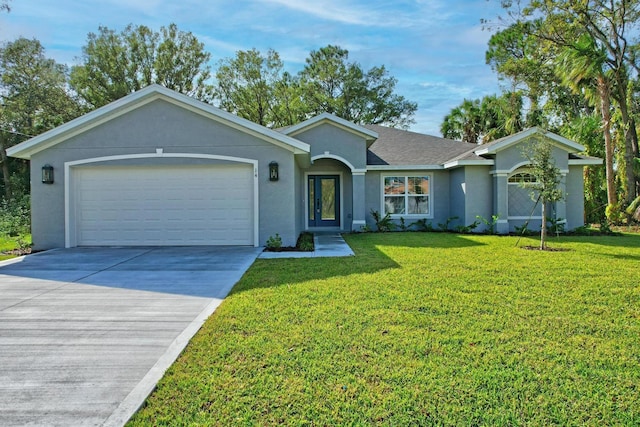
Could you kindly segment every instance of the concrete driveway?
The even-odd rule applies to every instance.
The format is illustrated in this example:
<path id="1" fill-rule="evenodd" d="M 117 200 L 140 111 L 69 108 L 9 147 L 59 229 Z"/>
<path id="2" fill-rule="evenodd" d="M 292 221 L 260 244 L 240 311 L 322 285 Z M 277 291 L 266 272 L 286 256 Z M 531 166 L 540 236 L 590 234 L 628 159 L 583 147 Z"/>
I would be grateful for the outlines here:
<path id="1" fill-rule="evenodd" d="M 148 248 L 79 248 L 54 250 L 0 263 L 0 419 L 0 425 L 45 425 L 74 426 L 121 425 L 132 415 L 191 338 L 260 253 L 259 247 L 194 247 Z"/>

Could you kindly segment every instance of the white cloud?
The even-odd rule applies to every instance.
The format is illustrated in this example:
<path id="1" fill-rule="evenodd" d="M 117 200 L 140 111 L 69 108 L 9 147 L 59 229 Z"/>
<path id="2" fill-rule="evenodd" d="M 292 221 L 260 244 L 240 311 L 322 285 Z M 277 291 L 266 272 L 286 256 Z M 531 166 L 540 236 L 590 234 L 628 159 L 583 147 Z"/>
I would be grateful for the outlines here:
<path id="1" fill-rule="evenodd" d="M 376 8 L 373 4 L 367 3 L 362 6 L 350 5 L 345 0 L 327 0 L 310 2 L 297 0 L 257 0 L 265 3 L 269 3 L 278 5 L 323 19 L 351 25 L 382 27 L 409 27 L 416 24 L 423 19 L 419 14 L 415 15 L 403 13 L 399 7 L 392 13 L 387 9 Z"/>
<path id="2" fill-rule="evenodd" d="M 52 2 L 38 0 L 17 0 L 12 3 L 12 12 L 0 14 L 0 39 L 7 41 L 19 36 L 34 37 L 43 42 L 48 56 L 68 64 L 80 55 L 88 32 L 96 32 L 100 24 L 118 31 L 128 24 L 143 24 L 156 30 L 174 21 L 181 30 L 193 32 L 212 55 L 212 66 L 220 59 L 234 55 L 236 51 L 255 48 L 264 53 L 271 47 L 279 53 L 288 71 L 295 73 L 301 69 L 310 51 L 333 43 L 349 50 L 351 60 L 358 62 L 365 68 L 384 64 L 392 75 L 398 79 L 397 92 L 419 105 L 414 130 L 437 134 L 442 117 L 465 98 L 477 98 L 499 91 L 497 78 L 484 62 L 484 53 L 490 33 L 481 30 L 480 18 L 492 19 L 501 11 L 496 2 L 451 0 L 317 0 L 313 2 L 300 0 L 59 0 Z"/>

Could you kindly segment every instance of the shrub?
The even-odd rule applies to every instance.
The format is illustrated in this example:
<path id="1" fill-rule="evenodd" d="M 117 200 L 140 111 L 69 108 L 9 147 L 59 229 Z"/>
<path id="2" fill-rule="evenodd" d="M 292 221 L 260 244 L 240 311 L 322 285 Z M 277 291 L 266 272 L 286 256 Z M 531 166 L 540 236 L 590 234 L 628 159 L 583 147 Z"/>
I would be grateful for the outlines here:
<path id="1" fill-rule="evenodd" d="M 376 224 L 377 230 L 380 232 L 387 232 L 391 231 L 395 228 L 395 224 L 392 221 L 388 212 L 385 216 L 381 216 L 380 212 L 376 211 L 372 209 L 371 214 Z"/>
<path id="2" fill-rule="evenodd" d="M 487 219 L 477 214 L 476 219 L 482 222 L 486 227 L 486 232 L 489 234 L 496 234 L 496 226 L 499 219 L 499 215 L 492 215 L 491 220 L 487 220 Z"/>
<path id="3" fill-rule="evenodd" d="M 552 234 L 559 234 L 564 233 L 565 229 L 565 225 L 566 221 L 564 219 L 560 218 L 552 218 L 548 217 L 546 218 L 548 225 L 548 232 Z"/>
<path id="4" fill-rule="evenodd" d="M 28 195 L 25 195 L 20 198 L 8 201 L 4 200 L 0 202 L 0 235 L 5 235 L 13 237 L 23 234 L 28 234 L 30 231 L 30 199 Z"/>
<path id="5" fill-rule="evenodd" d="M 472 233 L 478 226 L 480 222 L 476 220 L 471 224 L 464 226 L 466 225 L 460 225 L 456 227 L 456 231 L 459 233 L 466 234 Z"/>
<path id="6" fill-rule="evenodd" d="M 300 235 L 297 241 L 296 248 L 301 251 L 305 251 L 310 252 L 314 251 L 315 248 L 314 243 L 313 234 L 308 232 L 304 232 L 300 234 Z"/>
<path id="7" fill-rule="evenodd" d="M 430 232 L 435 231 L 434 227 L 432 226 L 431 222 L 424 218 L 422 219 L 417 220 L 409 225 L 409 227 L 414 227 L 419 231 Z"/>
<path id="8" fill-rule="evenodd" d="M 514 226 L 515 234 L 521 236 L 529 236 L 533 234 L 531 230 L 528 229 L 527 224 L 523 224 L 522 226 Z"/>
<path id="9" fill-rule="evenodd" d="M 458 216 L 454 216 L 446 219 L 445 223 L 438 223 L 438 226 L 441 231 L 449 231 L 450 229 L 450 223 L 455 220 L 459 219 L 459 217 Z"/>
<path id="10" fill-rule="evenodd" d="M 282 247 L 282 240 L 278 233 L 276 233 L 275 236 L 270 236 L 267 241 L 266 244 L 266 248 L 271 249 L 278 249 Z"/>

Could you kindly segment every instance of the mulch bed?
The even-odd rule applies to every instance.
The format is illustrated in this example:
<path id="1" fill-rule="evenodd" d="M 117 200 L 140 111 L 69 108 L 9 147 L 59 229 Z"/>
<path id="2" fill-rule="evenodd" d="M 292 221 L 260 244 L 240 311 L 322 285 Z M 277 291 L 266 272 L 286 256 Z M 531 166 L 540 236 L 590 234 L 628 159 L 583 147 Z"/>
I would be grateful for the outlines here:
<path id="1" fill-rule="evenodd" d="M 17 249 L 4 251 L 0 252 L 1 254 L 6 255 L 10 255 L 19 256 L 31 254 L 32 252 L 31 248 L 26 248 L 24 249 Z"/>
<path id="2" fill-rule="evenodd" d="M 289 246 L 288 247 L 270 248 L 266 247 L 263 252 L 306 252 L 297 247 Z"/>
<path id="3" fill-rule="evenodd" d="M 557 248 L 547 247 L 544 249 L 540 249 L 540 247 L 538 246 L 534 246 L 526 245 L 528 246 L 523 246 L 520 248 L 527 250 L 536 250 L 541 251 L 556 252 L 560 252 L 571 251 L 571 249 L 565 248 Z"/>

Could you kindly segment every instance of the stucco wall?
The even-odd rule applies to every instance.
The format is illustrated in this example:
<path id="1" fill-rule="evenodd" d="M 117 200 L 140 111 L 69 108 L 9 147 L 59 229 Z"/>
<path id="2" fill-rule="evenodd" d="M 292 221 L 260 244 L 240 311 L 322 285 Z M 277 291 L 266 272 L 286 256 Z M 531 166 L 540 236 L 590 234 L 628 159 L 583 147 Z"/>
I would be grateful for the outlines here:
<path id="1" fill-rule="evenodd" d="M 498 152 L 495 157 L 495 169 L 497 173 L 493 179 L 494 196 L 493 205 L 493 212 L 500 214 L 501 223 L 508 218 L 508 199 L 507 194 L 508 190 L 507 179 L 509 175 L 519 168 L 525 166 L 529 163 L 525 155 L 525 150 L 533 149 L 534 145 L 541 140 L 539 136 L 532 136 L 526 140 Z M 580 172 L 576 175 L 574 170 L 569 168 L 568 162 L 569 152 L 553 144 L 552 153 L 556 166 L 562 173 L 569 172 L 560 186 L 567 185 L 567 194 L 570 186 L 573 197 L 570 202 L 573 206 L 569 209 L 569 200 L 567 200 L 567 230 L 582 224 L 582 219 L 577 221 L 578 216 L 582 217 L 583 204 L 582 199 L 578 199 L 576 193 L 582 194 L 578 187 L 582 185 L 582 173 Z M 499 230 L 515 232 L 515 227 L 520 227 L 527 223 L 527 219 L 510 219 L 507 223 L 499 224 Z M 533 230 L 540 230 L 541 220 L 528 220 L 528 229 Z M 559 217 L 565 217 L 563 202 L 559 202 L 556 210 Z M 550 210 L 548 216 L 552 215 L 553 210 Z M 505 226 L 509 228 L 500 228 Z"/>
<path id="2" fill-rule="evenodd" d="M 319 125 L 294 135 L 295 138 L 307 143 L 311 145 L 311 157 L 322 155 L 327 151 L 333 155 L 340 156 L 352 164 L 355 169 L 366 169 L 366 144 L 365 139 L 353 133 L 331 124 L 321 124 Z"/>
<path id="3" fill-rule="evenodd" d="M 569 173 L 566 177 L 566 202 L 567 228 L 572 229 L 584 225 L 584 189 L 583 166 L 569 166 Z"/>
<path id="4" fill-rule="evenodd" d="M 382 197 L 382 176 L 388 176 L 392 175 L 399 176 L 414 176 L 431 175 L 431 193 L 433 213 L 427 220 L 435 227 L 440 223 L 444 223 L 448 218 L 452 216 L 450 212 L 450 182 L 449 171 L 443 170 L 407 170 L 405 171 L 368 171 L 366 175 L 366 217 L 367 225 L 375 230 L 375 223 L 371 215 L 371 210 L 377 211 L 383 214 Z M 408 214 L 405 218 L 406 226 L 415 221 L 419 217 L 409 217 Z M 395 221 L 399 224 L 399 219 Z"/>
<path id="5" fill-rule="evenodd" d="M 528 139 L 498 152 L 495 159 L 495 169 L 501 171 L 513 171 L 515 168 L 528 163 L 526 156 L 524 155 L 524 151 L 530 148 L 533 148 L 533 144 L 539 143 L 539 138 L 535 137 L 532 137 Z M 561 170 L 566 170 L 568 167 L 568 152 L 553 145 L 552 149 L 552 153 L 555 160 L 555 165 Z"/>
<path id="6" fill-rule="evenodd" d="M 450 213 L 452 217 L 458 217 L 458 219 L 452 221 L 450 226 L 454 227 L 460 225 L 467 225 L 466 212 L 466 201 L 467 185 L 465 177 L 465 168 L 457 168 L 449 171 L 450 184 L 450 197 L 449 201 L 450 205 Z"/>
<path id="7" fill-rule="evenodd" d="M 258 160 L 259 210 L 259 245 L 263 245 L 269 236 L 279 232 L 285 245 L 294 245 L 296 238 L 295 195 L 296 166 L 292 153 L 267 141 L 164 101 L 157 100 L 32 156 L 31 170 L 32 192 L 32 227 L 35 250 L 64 246 L 64 181 L 64 162 L 114 155 L 153 153 L 160 148 L 166 153 L 191 153 L 221 155 Z M 40 169 L 46 163 L 51 164 L 55 171 L 55 183 L 51 185 L 40 184 Z M 279 162 L 280 180 L 276 182 L 269 182 L 268 165 L 271 161 Z M 132 165 L 153 163 L 157 160 L 122 160 L 122 164 Z M 160 159 L 156 161 L 170 164 L 185 164 L 186 159 Z M 197 163 L 216 163 L 208 160 L 196 160 Z"/>
<path id="8" fill-rule="evenodd" d="M 464 168 L 465 172 L 466 195 L 465 214 L 465 225 L 468 225 L 476 221 L 478 216 L 490 221 L 492 216 L 493 197 L 492 190 L 492 179 L 489 166 L 468 166 Z M 482 222 L 475 231 L 485 231 L 486 226 Z"/>

